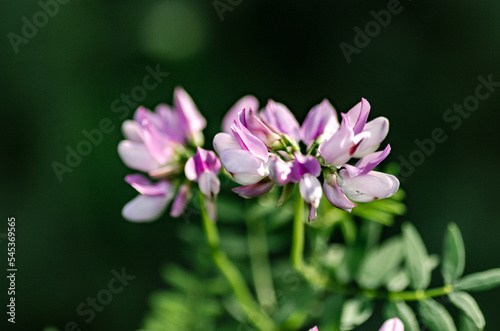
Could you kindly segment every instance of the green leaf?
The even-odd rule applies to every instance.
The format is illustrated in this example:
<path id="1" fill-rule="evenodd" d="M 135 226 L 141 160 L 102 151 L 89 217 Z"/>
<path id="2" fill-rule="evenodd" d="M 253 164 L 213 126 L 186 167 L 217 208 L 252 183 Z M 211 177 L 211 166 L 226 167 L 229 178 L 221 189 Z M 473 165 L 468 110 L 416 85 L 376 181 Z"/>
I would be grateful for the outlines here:
<path id="1" fill-rule="evenodd" d="M 388 290 L 394 292 L 398 292 L 403 290 L 408 287 L 408 286 L 410 282 L 408 274 L 403 270 L 398 271 L 398 272 L 388 279 L 386 286 Z"/>
<path id="2" fill-rule="evenodd" d="M 363 298 L 353 298 L 345 302 L 342 312 L 341 321 L 341 330 L 351 330 L 357 326 L 362 324 L 372 315 L 373 311 L 373 302 L 367 299 Z"/>
<path id="3" fill-rule="evenodd" d="M 496 268 L 487 271 L 471 274 L 455 282 L 454 288 L 458 290 L 477 291 L 481 291 L 488 290 L 495 287 L 500 286 L 500 268 Z"/>
<path id="4" fill-rule="evenodd" d="M 404 244 L 406 255 L 406 268 L 411 281 L 412 288 L 417 289 L 424 289 L 428 287 L 431 277 L 431 273 L 428 254 L 422 239 L 414 226 L 408 222 L 402 225 Z"/>
<path id="5" fill-rule="evenodd" d="M 452 318 L 448 312 L 443 306 L 432 299 L 427 299 L 420 301 L 418 307 L 420 316 L 421 316 L 424 323 L 431 331 L 456 331 L 456 327 L 454 323 Z"/>
<path id="6" fill-rule="evenodd" d="M 463 273 L 465 265 L 465 252 L 464 245 L 461 233 L 456 224 L 452 223 L 448 225 L 448 229 L 443 242 L 443 262 L 441 271 L 446 284 L 450 284 L 461 276 Z"/>
<path id="7" fill-rule="evenodd" d="M 452 303 L 470 318 L 474 322 L 475 326 L 481 330 L 484 329 L 485 323 L 485 319 L 477 303 L 472 296 L 465 292 L 461 292 L 457 291 L 458 292 L 452 292 L 448 294 L 448 297 Z"/>
<path id="8" fill-rule="evenodd" d="M 384 316 L 386 320 L 392 318 L 397 317 L 403 322 L 405 331 L 420 331 L 417 319 L 415 314 L 409 305 L 408 305 L 403 301 L 399 301 L 395 302 L 389 302 L 385 305 L 384 310 Z"/>
<path id="9" fill-rule="evenodd" d="M 483 329 L 478 328 L 472 320 L 466 315 L 462 313 L 460 316 L 459 327 L 460 325 L 459 330 L 462 331 L 480 331 Z"/>
<path id="10" fill-rule="evenodd" d="M 384 242 L 383 244 L 367 253 L 360 267 L 357 277 L 357 282 L 364 287 L 373 289 L 380 286 L 391 276 L 397 272 L 397 269 L 401 262 L 404 256 L 403 251 L 403 243 L 400 237 L 395 237 Z"/>
<path id="11" fill-rule="evenodd" d="M 295 187 L 295 183 L 291 183 L 291 182 L 283 186 L 282 192 L 277 202 L 276 207 L 278 207 L 285 203 L 287 201 L 288 201 L 291 196 L 293 192 Z"/>
<path id="12" fill-rule="evenodd" d="M 357 273 L 361 262 L 364 257 L 366 252 L 370 250 L 379 239 L 382 227 L 380 224 L 373 222 L 363 222 L 361 226 L 360 233 L 357 235 L 355 243 L 349 245 L 342 261 L 337 271 L 336 277 L 343 283 L 349 283 Z"/>
<path id="13" fill-rule="evenodd" d="M 340 327 L 342 311 L 344 300 L 343 295 L 336 294 L 329 297 L 324 303 L 323 313 L 321 320 L 319 324 L 319 330 L 326 331 L 340 331 Z"/>

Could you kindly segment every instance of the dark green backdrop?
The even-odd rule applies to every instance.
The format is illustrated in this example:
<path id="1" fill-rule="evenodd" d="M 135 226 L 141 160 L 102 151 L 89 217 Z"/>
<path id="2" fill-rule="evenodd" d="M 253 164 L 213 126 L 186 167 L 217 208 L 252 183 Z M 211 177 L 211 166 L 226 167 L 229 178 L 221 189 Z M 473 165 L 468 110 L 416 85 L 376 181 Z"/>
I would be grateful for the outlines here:
<path id="1" fill-rule="evenodd" d="M 388 1 L 218 1 L 230 7 L 220 17 L 211 0 L 115 1 L 68 1 L 56 10 L 52 2 L 43 2 L 54 17 L 40 15 L 43 5 L 35 1 L 1 0 L 0 84 L 2 111 L 2 187 L 0 235 L 6 233 L 8 216 L 17 220 L 17 330 L 40 330 L 49 323 L 63 329 L 68 320 L 77 322 L 84 330 L 136 330 L 148 308 L 147 295 L 163 285 L 158 272 L 165 262 L 178 259 L 178 243 L 173 230 L 183 220 L 166 217 L 151 225 L 130 224 L 119 215 L 122 206 L 136 194 L 122 179 L 129 171 L 117 157 L 116 146 L 122 138 L 119 128 L 121 112 L 112 112 L 115 100 L 143 82 L 147 66 L 170 73 L 156 89 L 149 91 L 141 103 L 151 108 L 161 102 L 171 103 L 173 88 L 179 84 L 189 92 L 209 122 L 206 147 L 218 130 L 220 118 L 236 99 L 247 93 L 255 94 L 263 104 L 269 98 L 286 103 L 301 121 L 308 110 L 326 96 L 339 111 L 346 111 L 363 96 L 372 103 L 372 117 L 384 115 L 390 119 L 391 161 L 421 163 L 401 185 L 407 192 L 408 214 L 403 219 L 411 220 L 422 233 L 431 253 L 441 252 L 441 238 L 448 222 L 456 222 L 462 230 L 468 254 L 467 273 L 500 266 L 498 200 L 499 175 L 498 132 L 500 89 L 493 91 L 459 122 L 446 111 L 475 93 L 479 76 L 500 82 L 500 3 L 496 0 L 470 1 L 401 0 L 385 27 L 368 23 L 374 21 L 373 13 L 388 9 Z M 124 269 L 136 278 L 87 324 L 76 311 L 76 306 L 108 285 L 112 270 Z M 52 168 L 53 161 L 64 163 L 68 147 L 75 148 L 85 137 L 81 131 L 96 129 L 103 118 L 109 118 L 114 128 L 72 171 L 63 174 L 61 183 Z M 487 330 L 500 330 L 499 290 L 476 295 L 487 319 Z M 435 152 L 419 160 L 415 140 L 425 141 L 436 128 L 444 130 L 447 140 L 435 145 Z M 347 62 L 340 45 L 343 41 L 355 47 L 356 26 L 363 30 L 369 24 L 371 40 L 356 40 L 360 46 Z M 2 277 L 0 306 L 5 307 L 7 282 Z M 0 236 L 0 259 L 6 260 L 6 239 Z M 35 18 L 39 27 L 22 27 Z M 196 218 L 190 224 L 198 227 Z"/>

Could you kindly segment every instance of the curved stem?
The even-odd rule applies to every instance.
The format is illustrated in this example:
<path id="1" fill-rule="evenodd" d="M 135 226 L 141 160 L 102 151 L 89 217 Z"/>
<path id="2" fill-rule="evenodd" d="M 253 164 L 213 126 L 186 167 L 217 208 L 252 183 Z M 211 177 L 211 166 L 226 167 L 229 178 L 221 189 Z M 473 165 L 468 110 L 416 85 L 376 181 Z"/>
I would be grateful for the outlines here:
<path id="1" fill-rule="evenodd" d="M 203 226 L 212 257 L 215 263 L 221 272 L 225 277 L 229 283 L 236 297 L 250 322 L 263 331 L 272 331 L 277 329 L 275 323 L 269 316 L 264 313 L 254 299 L 242 275 L 233 263 L 229 260 L 227 256 L 220 248 L 219 236 L 216 224 L 210 217 L 205 206 L 205 198 L 203 194 L 200 194 L 200 202 Z"/>

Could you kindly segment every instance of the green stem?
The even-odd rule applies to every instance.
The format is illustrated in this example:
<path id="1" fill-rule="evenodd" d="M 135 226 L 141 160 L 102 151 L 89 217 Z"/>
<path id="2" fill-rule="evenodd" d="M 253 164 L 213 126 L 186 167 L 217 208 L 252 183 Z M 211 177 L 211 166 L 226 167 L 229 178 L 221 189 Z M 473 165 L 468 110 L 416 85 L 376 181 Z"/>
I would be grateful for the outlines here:
<path id="1" fill-rule="evenodd" d="M 271 267 L 268 255 L 268 247 L 265 224 L 262 220 L 255 219 L 251 216 L 246 218 L 248 230 L 248 242 L 251 268 L 256 290 L 257 298 L 260 304 L 267 312 L 271 313 L 274 309 L 277 303 L 273 282 Z"/>
<path id="2" fill-rule="evenodd" d="M 442 296 L 450 293 L 455 289 L 450 285 L 446 285 L 441 287 L 424 290 L 407 291 L 395 292 L 379 291 L 371 289 L 366 289 L 349 286 L 329 281 L 329 276 L 314 268 L 305 264 L 303 260 L 304 246 L 304 204 L 300 194 L 296 191 L 296 196 L 294 213 L 292 245 L 291 261 L 296 270 L 312 285 L 320 289 L 348 295 L 362 295 L 368 298 L 375 299 L 382 299 L 394 301 L 402 300 L 405 301 L 416 301 L 428 298 Z"/>
<path id="3" fill-rule="evenodd" d="M 450 293 L 453 291 L 453 287 L 450 285 L 446 285 L 442 287 L 423 290 L 410 291 L 394 292 L 389 292 L 386 297 L 389 300 L 398 301 L 396 300 L 411 301 L 416 301 L 421 300 L 427 298 L 442 296 Z"/>
<path id="4" fill-rule="evenodd" d="M 236 297 L 250 322 L 263 331 L 272 331 L 277 329 L 275 323 L 268 315 L 264 313 L 254 299 L 242 275 L 233 263 L 229 260 L 227 256 L 220 248 L 219 236 L 216 224 L 210 217 L 207 212 L 205 204 L 205 198 L 203 194 L 200 194 L 200 203 L 202 215 L 202 220 L 205 233 L 212 257 L 215 263 L 221 272 L 225 277 L 229 283 Z"/>
<path id="5" fill-rule="evenodd" d="M 291 260 L 292 264 L 297 271 L 302 271 L 304 264 L 303 260 L 304 246 L 304 222 L 303 218 L 304 214 L 304 204 L 300 193 L 296 189 L 295 196 L 294 214 L 293 223 L 293 234 L 292 241 Z"/>

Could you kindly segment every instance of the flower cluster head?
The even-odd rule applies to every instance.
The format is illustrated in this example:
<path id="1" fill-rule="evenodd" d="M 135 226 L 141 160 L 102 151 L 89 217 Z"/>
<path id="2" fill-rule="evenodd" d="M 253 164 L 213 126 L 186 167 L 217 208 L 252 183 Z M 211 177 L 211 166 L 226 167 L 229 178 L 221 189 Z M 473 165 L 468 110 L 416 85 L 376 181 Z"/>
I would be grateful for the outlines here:
<path id="1" fill-rule="evenodd" d="M 404 331 L 404 325 L 402 322 L 399 318 L 393 318 L 386 320 L 379 330 L 380 331 Z M 319 330 L 315 325 L 315 327 L 309 330 L 310 331 L 319 331 Z"/>
<path id="2" fill-rule="evenodd" d="M 174 200 L 170 213 L 174 217 L 181 216 L 191 196 L 191 182 L 197 182 L 201 192 L 209 198 L 207 201 L 212 202 L 219 191 L 219 181 L 217 177 L 221 167 L 220 162 L 215 153 L 198 147 L 203 144 L 204 139 L 202 131 L 206 125 L 206 120 L 199 112 L 191 97 L 181 88 L 176 88 L 174 92 L 174 103 L 173 107 L 163 104 L 158 105 L 153 112 L 141 106 L 136 110 L 133 120 L 127 120 L 123 123 L 122 128 L 125 139 L 118 144 L 118 152 L 122 160 L 128 167 L 146 173 L 128 175 L 125 179 L 130 185 L 138 191 L 139 195 L 124 206 L 122 213 L 127 220 L 139 222 L 155 220 L 162 214 L 170 202 Z"/>
<path id="3" fill-rule="evenodd" d="M 235 192 L 244 197 L 255 197 L 269 192 L 275 185 L 282 186 L 298 183 L 300 194 L 309 207 L 309 220 L 314 219 L 323 193 L 332 205 L 349 212 L 357 205 L 353 202 L 366 202 L 389 197 L 399 189 L 399 182 L 396 177 L 372 170 L 390 153 L 390 145 L 377 152 L 380 145 L 387 135 L 390 122 L 383 116 L 367 122 L 371 106 L 365 98 L 346 113 L 341 114 L 340 124 L 335 109 L 326 99 L 312 108 L 301 126 L 288 108 L 283 104 L 270 100 L 264 109 L 258 112 L 259 102 L 252 96 L 246 96 L 238 101 L 225 116 L 222 127 L 223 131 L 215 136 L 213 144 L 225 169 L 241 187 L 235 188 Z M 306 146 L 306 154 L 301 152 L 300 141 Z M 359 159 L 353 164 L 348 163 L 353 159 Z M 319 181 L 322 175 L 323 184 Z"/>

